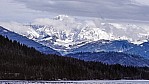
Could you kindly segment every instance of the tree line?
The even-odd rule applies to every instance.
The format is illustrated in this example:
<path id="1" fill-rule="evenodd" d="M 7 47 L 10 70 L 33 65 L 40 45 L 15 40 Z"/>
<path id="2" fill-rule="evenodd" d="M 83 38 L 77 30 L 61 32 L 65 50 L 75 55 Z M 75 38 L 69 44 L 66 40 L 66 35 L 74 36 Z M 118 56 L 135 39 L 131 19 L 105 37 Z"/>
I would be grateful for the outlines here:
<path id="1" fill-rule="evenodd" d="M 140 67 L 126 66 L 122 66 L 118 64 L 114 65 L 110 65 L 104 64 L 100 62 L 91 62 L 87 61 L 87 62 L 73 58 L 55 55 L 49 54 L 50 55 L 46 55 L 34 49 L 35 48 L 27 47 L 26 45 L 18 43 L 19 42 L 10 40 L 6 37 L 4 37 L 0 35 L 0 79 L 3 80 L 60 80 L 58 79 L 65 80 L 88 80 L 114 79 L 149 79 L 149 68 L 147 67 Z"/>

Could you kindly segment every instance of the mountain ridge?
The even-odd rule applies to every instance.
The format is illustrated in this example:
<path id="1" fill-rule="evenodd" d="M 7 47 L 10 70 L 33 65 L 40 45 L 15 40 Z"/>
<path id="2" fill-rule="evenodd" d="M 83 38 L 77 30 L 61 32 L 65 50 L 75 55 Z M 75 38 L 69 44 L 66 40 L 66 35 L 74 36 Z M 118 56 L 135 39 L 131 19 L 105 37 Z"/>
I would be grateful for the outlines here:
<path id="1" fill-rule="evenodd" d="M 76 48 L 69 52 L 73 53 L 86 52 L 103 52 L 101 51 L 108 52 L 121 52 L 127 54 L 138 55 L 143 57 L 147 59 L 149 59 L 149 50 L 148 52 L 149 46 L 149 42 L 145 42 L 141 44 L 137 45 L 139 44 L 134 44 L 129 42 L 126 40 L 116 40 L 112 41 L 106 40 L 101 40 L 99 41 L 91 42 L 84 45 L 78 48 Z"/>
<path id="2" fill-rule="evenodd" d="M 82 19 L 70 16 L 64 15 L 60 15 L 53 18 L 41 18 L 37 19 L 29 24 L 28 25 L 24 25 L 20 23 L 0 23 L 2 25 L 10 30 L 11 30 L 17 33 L 35 41 L 41 44 L 52 48 L 60 52 L 63 54 L 67 53 L 69 50 L 80 47 L 81 46 L 94 41 L 103 40 L 101 39 L 113 41 L 114 40 L 127 40 L 131 43 L 136 44 L 140 44 L 148 41 L 149 35 L 149 31 L 147 28 L 148 26 L 143 26 L 134 24 L 124 23 L 126 24 L 120 23 L 115 23 L 109 22 L 100 18 L 88 19 Z M 22 31 L 20 31 L 24 29 L 26 30 Z"/>
<path id="3" fill-rule="evenodd" d="M 8 38 L 4 38 L 6 37 L 0 35 L 0 68 L 0 79 L 3 80 L 43 80 L 55 81 L 64 80 L 102 80 L 107 79 L 111 80 L 122 79 L 149 79 L 149 68 L 147 67 L 142 67 L 126 66 L 122 66 L 118 64 L 114 65 L 110 65 L 104 64 L 100 62 L 87 62 L 73 58 L 55 55 L 48 54 L 48 55 L 43 54 L 33 48 L 28 47 L 25 45 L 23 45 L 18 42 L 13 40 L 9 40 Z"/>
<path id="4" fill-rule="evenodd" d="M 103 52 L 82 52 L 71 54 L 66 55 L 66 56 L 75 58 L 86 61 L 91 61 L 100 62 L 112 65 L 115 64 L 119 64 L 125 66 L 134 66 L 145 67 L 149 67 L 149 59 L 146 59 L 140 56 L 135 55 L 127 54 L 120 52 L 107 52 L 101 51 Z"/>
<path id="5" fill-rule="evenodd" d="M 149 30 L 147 30 L 148 25 L 146 27 L 133 24 L 129 24 L 113 23 L 108 23 L 108 22 L 104 20 L 99 18 L 85 20 L 87 19 L 81 19 L 65 15 L 59 15 L 59 16 L 52 18 L 40 18 L 29 24 L 24 25 L 20 23 L 0 23 L 3 26 L 9 30 L 10 30 L 21 35 L 26 37 L 29 39 L 33 40 L 38 43 L 45 46 L 49 47 L 55 50 L 61 54 L 61 55 L 65 55 L 70 53 L 87 52 L 103 52 L 101 51 L 107 52 L 111 51 L 116 52 L 122 52 L 126 54 L 138 55 L 149 59 L 149 51 L 146 50 L 149 49 L 148 44 Z"/>
<path id="6" fill-rule="evenodd" d="M 2 35 L 9 38 L 11 40 L 15 40 L 21 43 L 22 44 L 29 46 L 27 47 L 32 47 L 41 52 L 47 54 L 55 54 L 60 55 L 58 52 L 48 47 L 42 45 L 32 40 L 18 34 L 10 31 L 6 29 L 1 26 L 0 27 L 0 35 Z"/>

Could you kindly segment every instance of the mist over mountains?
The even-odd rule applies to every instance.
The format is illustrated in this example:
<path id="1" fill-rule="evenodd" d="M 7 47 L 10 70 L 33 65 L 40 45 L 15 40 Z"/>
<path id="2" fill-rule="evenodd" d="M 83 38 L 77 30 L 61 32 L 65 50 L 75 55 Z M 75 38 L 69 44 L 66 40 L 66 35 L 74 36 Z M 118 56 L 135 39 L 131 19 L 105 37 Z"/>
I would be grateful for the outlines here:
<path id="1" fill-rule="evenodd" d="M 136 44 L 138 45 L 148 41 L 149 36 L 149 32 L 148 28 L 149 26 L 141 24 L 123 23 L 115 23 L 109 22 L 105 20 L 99 18 L 89 19 L 80 19 L 75 17 L 64 15 L 60 15 L 50 19 L 48 18 L 41 18 L 37 19 L 33 22 L 29 24 L 25 24 L 14 22 L 6 23 L 8 22 L 2 22 L 0 23 L 1 25 L 9 30 L 24 36 L 46 46 L 50 47 L 63 53 L 63 52 L 68 51 L 72 49 L 77 48 L 88 43 L 100 40 L 111 40 L 109 41 L 118 40 L 126 40 L 130 43 Z"/>
<path id="2" fill-rule="evenodd" d="M 149 79 L 149 13 L 149 0 L 83 0 L 1 0 L 0 7 L 0 79 L 7 80 L 13 79 L 16 80 L 82 80 L 100 80 L 115 79 L 113 80 L 122 79 Z"/>
<path id="3" fill-rule="evenodd" d="M 148 21 L 149 1 L 147 0 L 98 0 L 96 1 L 90 0 L 50 0 L 10 0 L 1 0 L 0 7 L 1 5 L 0 9 L 1 17 L 0 15 L 1 21 L 10 22 L 10 21 L 25 22 L 32 21 L 37 18 L 44 18 L 51 17 L 51 18 L 57 15 L 64 14 L 66 14 L 70 16 L 92 17 L 100 18 L 101 17 L 109 19 L 120 20 L 127 20 L 127 21 L 131 20 Z"/>
<path id="4" fill-rule="evenodd" d="M 144 64 L 143 59 L 144 61 L 148 59 L 149 59 L 148 51 L 149 47 L 148 46 L 149 44 L 148 39 L 149 33 L 148 26 L 143 24 L 133 24 L 110 22 L 106 20 L 100 18 L 84 19 L 71 16 L 64 15 L 60 15 L 53 18 L 41 18 L 34 20 L 34 22 L 27 24 L 20 23 L 14 22 L 0 22 L 0 26 L 1 25 L 8 30 L 5 31 L 8 31 L 16 33 L 15 39 L 14 38 L 11 34 L 12 33 L 4 32 L 5 30 L 4 28 L 1 34 L 3 34 L 9 37 L 13 37 L 9 39 L 12 39 L 17 40 L 22 43 L 27 43 L 26 45 L 34 45 L 33 47 L 38 50 L 42 52 L 46 51 L 45 52 L 50 54 L 67 55 L 72 55 L 72 58 L 73 54 L 78 55 L 83 57 L 88 53 L 92 53 L 94 54 L 88 54 L 88 58 L 87 59 L 83 58 L 83 60 L 87 60 L 91 59 L 90 61 L 94 61 L 96 60 L 91 57 L 97 57 L 97 58 L 96 61 L 101 61 L 98 57 L 98 56 L 104 56 L 99 52 L 106 52 L 104 53 L 114 52 L 123 53 L 117 58 L 121 57 L 121 61 L 119 62 L 114 60 L 115 58 L 116 60 L 118 54 L 113 54 L 116 55 L 111 57 L 110 59 L 106 53 L 105 59 L 107 57 L 106 61 L 110 60 L 108 61 L 109 64 L 114 64 L 131 65 L 141 66 L 138 62 L 139 62 L 144 66 L 148 66 L 148 62 Z M 30 41 L 36 41 L 34 42 L 39 45 L 35 46 L 37 45 L 33 44 L 31 44 Z M 129 60 L 133 61 L 129 64 L 125 62 Z M 20 41 L 21 36 L 27 40 L 23 40 Z M 133 56 L 131 59 L 131 55 L 133 55 L 138 56 L 137 59 Z M 52 49 L 53 51 L 48 52 L 48 48 Z M 46 47 L 41 47 L 37 46 L 41 45 Z M 81 57 L 75 56 L 74 57 L 78 57 L 79 60 L 80 58 Z M 98 55 L 93 53 L 97 53 L 100 54 Z M 84 53 L 82 54 L 77 54 L 79 53 Z M 112 59 L 112 63 L 110 61 Z M 26 41 L 29 40 L 29 41 L 29 42 Z"/>

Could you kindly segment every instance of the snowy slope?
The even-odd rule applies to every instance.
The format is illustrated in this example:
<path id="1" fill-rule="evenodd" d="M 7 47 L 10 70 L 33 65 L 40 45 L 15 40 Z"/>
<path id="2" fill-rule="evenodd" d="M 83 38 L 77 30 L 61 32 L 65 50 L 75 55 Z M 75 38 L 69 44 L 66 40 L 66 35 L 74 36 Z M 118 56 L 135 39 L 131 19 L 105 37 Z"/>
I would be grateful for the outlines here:
<path id="1" fill-rule="evenodd" d="M 60 55 L 58 52 L 48 47 L 42 45 L 34 41 L 27 38 L 16 33 L 10 31 L 0 26 L 0 35 L 6 36 L 7 37 L 12 40 L 15 40 L 19 42 L 28 46 L 28 47 L 32 47 L 41 52 L 47 54 L 55 54 Z"/>
<path id="2" fill-rule="evenodd" d="M 148 28 L 149 26 L 144 26 L 137 24 L 118 23 L 114 23 L 106 21 L 105 20 L 96 18 L 92 19 L 81 19 L 65 15 L 60 15 L 53 18 L 41 18 L 37 19 L 33 22 L 29 24 L 23 24 L 12 22 L 13 23 L 8 23 L 0 22 L 0 26 L 1 25 L 6 28 L 10 28 L 7 30 L 13 31 L 19 34 L 27 37 L 46 46 L 50 47 L 57 50 L 61 52 L 64 52 L 69 50 L 80 46 L 93 41 L 96 41 L 104 39 L 105 40 L 127 40 L 132 43 L 136 44 L 140 44 L 144 42 L 147 42 L 147 40 L 149 36 L 149 32 Z"/>
<path id="3" fill-rule="evenodd" d="M 148 42 L 149 34 L 149 30 L 148 28 L 149 26 L 145 24 L 146 25 L 134 24 L 123 23 L 109 22 L 108 21 L 98 18 L 88 18 L 88 19 L 72 17 L 73 16 L 62 15 L 60 15 L 53 18 L 41 18 L 37 19 L 33 22 L 29 24 L 13 23 L 15 22 L 9 23 L 0 22 L 0 24 L 9 30 L 24 36 L 37 42 L 41 44 L 51 48 L 58 51 L 62 54 L 66 54 L 72 52 L 72 49 L 74 52 L 74 49 L 78 48 L 89 43 L 95 42 L 101 40 L 107 40 L 111 41 L 120 40 L 126 40 L 129 42 L 128 45 L 129 47 L 129 43 L 134 46 L 139 45 L 145 42 Z M 119 49 L 122 46 L 118 46 L 112 51 L 119 51 L 117 52 L 125 51 L 127 50 Z M 96 47 L 91 51 L 103 51 L 103 50 Z M 102 48 L 105 50 L 110 51 L 108 48 Z M 89 49 L 92 46 L 88 46 Z M 110 43 L 109 45 L 106 46 L 110 46 Z M 77 50 L 82 50 L 80 49 L 79 49 Z M 111 50 L 113 49 L 112 47 Z"/>
<path id="4" fill-rule="evenodd" d="M 125 53 L 130 53 L 142 56 L 149 59 L 149 41 L 147 42 L 145 42 L 137 46 L 136 46 Z"/>
<path id="5" fill-rule="evenodd" d="M 66 55 L 68 56 L 79 59 L 87 61 L 92 61 L 101 62 L 109 64 L 118 64 L 130 66 L 141 66 L 139 67 L 145 66 L 149 67 L 149 60 L 142 57 L 128 54 L 113 52 L 92 52 L 94 53 L 88 52 L 83 52 L 85 53 L 80 53 L 70 54 Z"/>
<path id="6" fill-rule="evenodd" d="M 126 40 L 116 40 L 112 41 L 108 40 L 98 40 L 100 41 L 96 41 L 88 43 L 78 48 L 72 50 L 71 52 L 75 53 L 82 52 L 101 52 L 102 51 L 109 52 L 113 51 L 114 52 L 125 52 L 135 47 L 136 46 L 138 46 L 132 43 L 130 43 Z"/>
<path id="7" fill-rule="evenodd" d="M 99 40 L 101 41 L 96 41 L 88 43 L 78 48 L 73 49 L 72 48 L 71 53 L 86 52 L 103 52 L 101 51 L 108 52 L 122 52 L 128 54 L 139 55 L 141 56 L 149 59 L 149 42 L 145 42 L 141 44 L 135 44 L 131 43 L 126 40 L 116 40 L 112 41 L 106 40 Z"/>
<path id="8" fill-rule="evenodd" d="M 53 18 L 41 18 L 37 19 L 33 22 L 28 24 L 24 24 L 13 22 L 8 23 L 2 22 L 0 22 L 0 23 L 4 28 L 1 27 L 0 35 L 1 34 L 8 37 L 13 40 L 16 40 L 31 47 L 33 47 L 42 52 L 47 53 L 53 54 L 57 54 L 61 53 L 63 55 L 69 54 L 70 53 L 77 54 L 80 52 L 86 53 L 91 52 L 91 54 L 86 56 L 86 54 L 82 54 L 82 59 L 89 60 L 100 61 L 112 64 L 118 63 L 124 65 L 130 65 L 147 66 L 149 65 L 147 61 L 146 63 L 146 58 L 149 59 L 149 26 L 145 24 L 119 23 L 113 22 L 109 22 L 105 20 L 97 18 L 90 18 L 86 19 L 82 18 L 78 18 L 65 15 L 60 15 Z M 109 57 L 106 53 L 102 56 L 100 52 L 104 52 L 117 52 L 126 53 L 121 55 L 117 54 L 116 54 L 118 57 L 113 56 Z M 92 55 L 93 52 L 97 52 L 99 54 Z M 140 56 L 144 57 L 143 58 L 139 57 L 134 57 L 133 55 Z M 128 55 L 128 54 L 132 54 L 132 55 Z M 80 57 L 78 58 L 81 58 L 81 54 Z M 92 58 L 97 58 L 95 59 Z M 117 60 L 114 59 L 116 58 Z"/>

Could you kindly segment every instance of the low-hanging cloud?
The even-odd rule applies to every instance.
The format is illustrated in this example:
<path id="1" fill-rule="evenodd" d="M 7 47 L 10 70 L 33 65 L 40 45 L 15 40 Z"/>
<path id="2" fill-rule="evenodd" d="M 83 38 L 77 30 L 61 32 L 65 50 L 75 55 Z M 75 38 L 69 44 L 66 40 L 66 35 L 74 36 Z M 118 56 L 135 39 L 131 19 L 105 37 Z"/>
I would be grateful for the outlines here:
<path id="1" fill-rule="evenodd" d="M 149 1 L 147 0 L 0 0 L 1 1 L 0 6 L 0 21 L 21 21 L 21 22 L 25 21 L 26 22 L 34 20 L 32 19 L 40 18 L 53 17 L 60 14 L 64 14 L 74 16 L 96 17 L 99 18 L 103 17 L 103 18 L 119 20 L 120 19 L 131 20 L 135 20 L 148 21 L 149 19 Z"/>
<path id="2" fill-rule="evenodd" d="M 149 14 L 148 16 L 149 10 L 149 6 L 145 5 L 139 5 L 134 3 L 138 1 L 136 0 L 16 0 L 16 1 L 24 3 L 26 6 L 27 7 L 34 10 L 43 11 L 49 12 L 49 14 L 51 13 L 64 14 L 78 16 L 95 17 L 101 17 L 113 19 L 125 19 L 142 20 L 149 20 Z M 142 4 L 141 2 L 140 4 Z"/>

